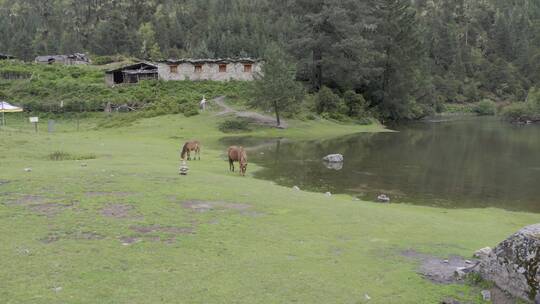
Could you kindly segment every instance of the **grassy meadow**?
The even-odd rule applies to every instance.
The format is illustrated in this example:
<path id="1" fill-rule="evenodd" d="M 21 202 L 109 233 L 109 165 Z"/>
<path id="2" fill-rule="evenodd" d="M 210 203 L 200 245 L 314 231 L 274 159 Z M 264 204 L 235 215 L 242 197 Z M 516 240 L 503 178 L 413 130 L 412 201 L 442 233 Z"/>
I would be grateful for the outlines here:
<path id="1" fill-rule="evenodd" d="M 467 285 L 440 285 L 429 282 L 416 273 L 417 263 L 402 256 L 401 252 L 408 249 L 443 257 L 453 254 L 468 256 L 481 247 L 492 246 L 519 229 L 540 219 L 538 214 L 517 213 L 494 209 L 470 210 L 452 210 L 393 204 L 384 205 L 354 200 L 349 196 L 296 191 L 249 176 L 257 167 L 250 163 L 247 178 L 228 172 L 228 165 L 218 140 L 225 135 L 217 130 L 218 118 L 209 113 L 187 118 L 182 114 L 140 119 L 131 124 L 112 128 L 96 128 L 105 119 L 97 114 L 84 118 L 77 133 L 74 120 L 57 120 L 57 133 L 47 134 L 45 121 L 37 135 L 22 116 L 9 116 L 9 126 L 0 132 L 0 303 L 355 303 L 438 303 L 447 296 L 471 303 L 481 303 L 478 289 Z M 329 137 L 358 132 L 385 131 L 380 125 L 360 126 L 321 121 L 290 121 L 288 130 L 258 129 L 248 134 L 254 136 L 277 136 L 295 139 Z M 203 143 L 202 160 L 189 163 L 189 176 L 178 175 L 180 144 L 188 139 L 198 139 Z"/>

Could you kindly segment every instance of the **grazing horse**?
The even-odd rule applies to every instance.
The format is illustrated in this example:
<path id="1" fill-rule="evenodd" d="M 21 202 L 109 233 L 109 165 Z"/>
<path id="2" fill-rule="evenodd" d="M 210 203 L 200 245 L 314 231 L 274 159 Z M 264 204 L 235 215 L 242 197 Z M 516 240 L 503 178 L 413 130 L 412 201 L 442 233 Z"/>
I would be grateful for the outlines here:
<path id="1" fill-rule="evenodd" d="M 186 159 L 186 154 L 187 156 L 187 160 L 191 160 L 191 158 L 190 154 L 193 150 L 195 153 L 194 160 L 197 159 L 197 155 L 198 156 L 198 160 L 200 160 L 200 153 L 201 147 L 200 142 L 196 141 L 189 141 L 184 144 L 181 154 L 181 159 L 184 160 Z"/>
<path id="2" fill-rule="evenodd" d="M 247 168 L 248 163 L 247 158 L 247 154 L 243 147 L 232 146 L 228 148 L 228 156 L 230 168 L 231 169 L 229 170 L 234 172 L 234 162 L 239 162 L 240 170 L 240 175 L 245 176 L 245 175 Z"/>

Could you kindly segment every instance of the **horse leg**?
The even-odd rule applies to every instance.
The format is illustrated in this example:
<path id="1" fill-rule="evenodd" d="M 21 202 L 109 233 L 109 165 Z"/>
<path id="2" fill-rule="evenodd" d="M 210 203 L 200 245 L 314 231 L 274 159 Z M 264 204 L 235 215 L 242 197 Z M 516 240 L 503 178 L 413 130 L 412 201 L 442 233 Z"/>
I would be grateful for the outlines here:
<path id="1" fill-rule="evenodd" d="M 230 169 L 230 171 L 234 172 L 234 161 L 231 159 L 229 159 Z"/>
<path id="2" fill-rule="evenodd" d="M 187 153 L 188 157 L 188 161 L 190 161 L 191 160 L 190 153 L 189 149 Z"/>

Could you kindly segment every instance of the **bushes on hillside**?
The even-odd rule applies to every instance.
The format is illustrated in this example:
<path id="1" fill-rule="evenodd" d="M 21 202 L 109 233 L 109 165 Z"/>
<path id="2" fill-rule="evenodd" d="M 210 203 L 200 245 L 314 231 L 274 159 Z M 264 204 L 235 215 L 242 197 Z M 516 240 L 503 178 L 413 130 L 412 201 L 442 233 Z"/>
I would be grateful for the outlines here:
<path id="1" fill-rule="evenodd" d="M 136 85 L 126 85 L 114 87 L 108 87 L 104 80 L 104 71 L 92 66 L 73 66 L 29 64 L 8 62 L 0 62 L 0 70 L 16 71 L 20 73 L 29 73 L 33 76 L 29 79 L 13 80 L 0 80 L 0 88 L 6 96 L 5 98 L 31 111 L 56 113 L 74 111 L 102 111 L 107 103 L 115 105 L 122 105 L 126 104 L 135 109 L 162 114 L 183 113 L 189 116 L 198 114 L 197 106 L 204 95 L 207 99 L 222 95 L 234 96 L 238 99 L 242 100 L 247 98 L 247 83 L 234 81 L 223 83 L 218 82 L 164 81 L 143 81 Z"/>
<path id="2" fill-rule="evenodd" d="M 316 111 L 324 118 L 338 120 L 342 121 L 348 119 L 361 119 L 367 117 L 367 104 L 363 96 L 351 90 L 345 92 L 342 97 L 335 93 L 330 89 L 324 86 L 318 93 L 316 97 Z"/>
<path id="3" fill-rule="evenodd" d="M 506 119 L 510 121 L 516 122 L 533 121 L 540 121 L 540 89 L 532 88 L 529 92 L 526 102 L 522 102 L 514 103 L 506 107 L 502 111 L 502 116 Z"/>
<path id="4" fill-rule="evenodd" d="M 488 99 L 485 99 L 481 101 L 473 108 L 473 110 L 477 115 L 483 116 L 494 115 L 496 114 L 496 103 Z"/>

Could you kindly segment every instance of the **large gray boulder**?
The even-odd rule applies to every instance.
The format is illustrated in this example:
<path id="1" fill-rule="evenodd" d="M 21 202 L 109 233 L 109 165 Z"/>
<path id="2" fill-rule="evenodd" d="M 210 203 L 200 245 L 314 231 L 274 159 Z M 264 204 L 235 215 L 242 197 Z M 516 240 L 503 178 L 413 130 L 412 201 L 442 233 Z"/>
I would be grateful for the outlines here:
<path id="1" fill-rule="evenodd" d="M 516 297 L 521 298 L 532 303 L 539 299 L 540 291 L 540 224 L 534 224 L 523 229 L 511 236 L 481 258 L 479 267 L 479 271 L 484 279 L 495 282 L 498 287 Z"/>

